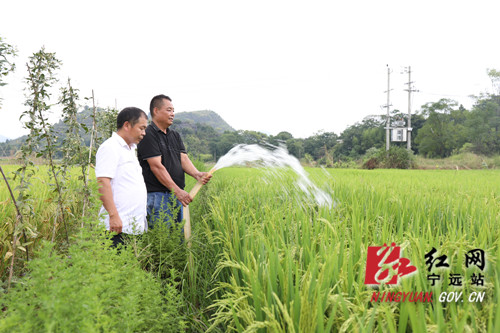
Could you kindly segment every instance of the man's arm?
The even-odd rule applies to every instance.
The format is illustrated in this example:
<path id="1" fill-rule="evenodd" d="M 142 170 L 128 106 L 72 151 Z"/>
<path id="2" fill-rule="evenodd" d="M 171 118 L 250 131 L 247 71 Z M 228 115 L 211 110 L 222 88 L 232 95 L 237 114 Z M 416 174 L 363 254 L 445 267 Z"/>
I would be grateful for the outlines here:
<path id="1" fill-rule="evenodd" d="M 96 177 L 99 184 L 99 193 L 101 194 L 100 199 L 102 202 L 104 207 L 108 213 L 109 217 L 110 231 L 114 232 L 121 233 L 122 231 L 123 224 L 121 219 L 116 208 L 113 198 L 112 188 L 110 183 L 111 179 L 106 177 Z"/>
<path id="2" fill-rule="evenodd" d="M 161 162 L 161 156 L 158 156 L 147 159 L 147 161 L 152 171 L 155 176 L 160 182 L 162 184 L 168 189 L 172 192 L 174 192 L 177 198 L 183 205 L 183 206 L 187 206 L 192 200 L 188 193 L 177 186 L 166 169 Z"/>
<path id="3" fill-rule="evenodd" d="M 201 181 L 204 185 L 209 181 L 212 176 L 213 175 L 206 173 L 208 172 L 202 172 L 198 171 L 186 153 L 181 153 L 181 164 L 184 171 L 185 172 L 194 178 L 198 181 Z"/>

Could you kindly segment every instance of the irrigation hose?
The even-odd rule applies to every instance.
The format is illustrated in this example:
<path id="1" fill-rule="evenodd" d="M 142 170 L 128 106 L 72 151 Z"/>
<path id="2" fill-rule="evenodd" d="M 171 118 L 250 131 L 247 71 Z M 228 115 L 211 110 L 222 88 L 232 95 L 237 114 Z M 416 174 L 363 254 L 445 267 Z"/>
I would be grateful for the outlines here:
<path id="1" fill-rule="evenodd" d="M 189 205 L 184 208 L 184 213 L 183 213 L 185 221 L 184 229 L 184 233 L 186 241 L 188 241 L 188 247 L 190 247 L 190 244 L 189 240 L 191 236 L 191 227 L 190 218 Z M 198 181 L 193 187 L 189 193 L 190 196 L 193 200 L 203 185 L 202 181 Z M 212 175 L 216 170 L 217 169 L 213 168 L 207 174 Z"/>
<path id="2" fill-rule="evenodd" d="M 187 242 L 188 248 L 191 248 L 191 240 L 190 242 L 191 234 L 191 229 L 190 216 L 189 205 L 184 208 L 184 217 L 185 221 L 184 228 L 184 235 Z M 192 252 L 189 252 L 188 259 L 188 269 L 190 276 L 190 281 L 194 281 L 193 277 L 194 267 L 194 260 Z M 198 181 L 189 193 L 189 194 L 193 200 L 203 185 L 202 181 Z M 216 169 L 213 168 L 208 172 L 211 176 Z"/>

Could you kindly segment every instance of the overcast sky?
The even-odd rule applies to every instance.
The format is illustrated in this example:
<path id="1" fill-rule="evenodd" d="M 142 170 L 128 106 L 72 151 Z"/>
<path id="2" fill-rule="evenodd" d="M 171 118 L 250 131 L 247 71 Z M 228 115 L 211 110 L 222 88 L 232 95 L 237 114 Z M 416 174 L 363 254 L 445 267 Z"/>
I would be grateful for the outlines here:
<path id="1" fill-rule="evenodd" d="M 177 112 L 209 109 L 218 113 L 235 129 L 255 130 L 274 135 L 286 130 L 296 137 L 307 137 L 321 130 L 338 133 L 369 115 L 386 113 L 380 106 L 386 103 L 387 63 L 391 69 L 391 100 L 393 108 L 407 111 L 407 93 L 403 90 L 409 75 L 400 73 L 403 67 L 411 66 L 414 85 L 420 92 L 414 94 L 412 110 L 416 111 L 424 104 L 444 97 L 454 99 L 469 109 L 474 101 L 468 96 L 491 91 L 491 84 L 486 74 L 486 68 L 500 69 L 500 45 L 498 41 L 499 1 L 384 1 L 290 1 L 207 1 L 101 1 L 3 0 L 0 6 L 0 36 L 18 48 L 17 71 L 6 78 L 8 85 L 0 88 L 3 105 L 1 110 L 0 135 L 14 138 L 26 133 L 18 119 L 23 109 L 27 58 L 43 46 L 64 62 L 58 76 L 62 85 L 69 76 L 82 97 L 90 95 L 93 88 L 99 106 L 139 107 L 147 111 L 151 97 L 161 93 L 171 96 Z"/>

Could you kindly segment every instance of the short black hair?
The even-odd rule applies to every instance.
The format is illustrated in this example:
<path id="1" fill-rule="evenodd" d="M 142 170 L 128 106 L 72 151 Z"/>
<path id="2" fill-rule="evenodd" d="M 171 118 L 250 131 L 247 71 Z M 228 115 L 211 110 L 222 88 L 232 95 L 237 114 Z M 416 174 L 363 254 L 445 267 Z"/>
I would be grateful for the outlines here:
<path id="1" fill-rule="evenodd" d="M 150 111 L 151 117 L 154 117 L 154 113 L 153 112 L 154 108 L 158 108 L 162 106 L 163 100 L 164 99 L 166 99 L 172 102 L 172 99 L 166 95 L 160 94 L 161 95 L 154 96 L 151 101 L 150 104 Z"/>
<path id="2" fill-rule="evenodd" d="M 147 114 L 142 110 L 136 107 L 127 107 L 120 111 L 117 117 L 117 130 L 121 129 L 126 121 L 128 121 L 133 127 L 138 122 L 141 117 L 145 117 L 147 120 Z"/>

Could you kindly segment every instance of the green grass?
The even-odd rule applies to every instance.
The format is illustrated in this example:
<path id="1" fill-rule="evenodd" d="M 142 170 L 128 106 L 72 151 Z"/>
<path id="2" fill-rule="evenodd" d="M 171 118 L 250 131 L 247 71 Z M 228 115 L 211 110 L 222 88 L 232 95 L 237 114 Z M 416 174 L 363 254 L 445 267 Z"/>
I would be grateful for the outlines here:
<path id="1" fill-rule="evenodd" d="M 459 153 L 446 158 L 439 158 L 435 159 L 418 156 L 416 158 L 416 169 L 433 169 L 464 170 L 498 169 L 500 168 L 500 156 L 489 156 L 477 155 L 473 153 Z"/>

